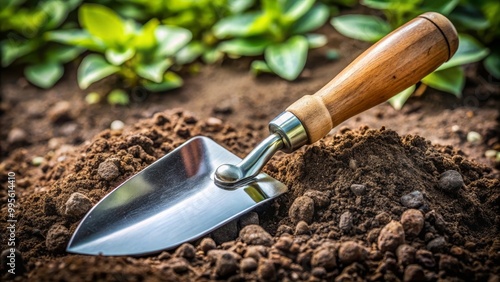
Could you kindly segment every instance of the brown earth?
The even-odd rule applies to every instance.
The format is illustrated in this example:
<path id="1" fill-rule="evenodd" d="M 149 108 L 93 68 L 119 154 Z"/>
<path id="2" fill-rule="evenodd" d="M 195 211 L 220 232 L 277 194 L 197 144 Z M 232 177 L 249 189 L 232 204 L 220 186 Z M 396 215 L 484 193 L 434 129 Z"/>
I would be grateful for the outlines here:
<path id="1" fill-rule="evenodd" d="M 341 37 L 330 31 L 329 46 L 311 52 L 307 67 L 299 80 L 292 83 L 269 76 L 253 78 L 247 72 L 249 60 L 227 61 L 222 66 L 203 66 L 199 75 L 187 76 L 184 88 L 167 94 L 155 95 L 126 107 L 111 107 L 105 104 L 89 106 L 83 101 L 84 93 L 76 86 L 73 65 L 62 82 L 51 90 L 43 91 L 28 85 L 13 74 L 2 73 L 1 182 L 8 186 L 8 171 L 16 172 L 16 217 L 17 277 L 6 273 L 6 253 L 2 254 L 2 276 L 7 279 L 42 281 L 144 280 L 148 281 L 237 280 L 347 281 L 354 280 L 419 280 L 498 281 L 500 273 L 499 209 L 500 187 L 499 174 L 494 162 L 483 155 L 487 149 L 499 149 L 498 109 L 500 104 L 498 84 L 482 75 L 482 70 L 474 66 L 468 68 L 469 82 L 463 99 L 431 90 L 419 98 L 412 98 L 402 111 L 395 111 L 385 103 L 347 121 L 319 142 L 290 155 L 279 154 L 266 166 L 265 171 L 288 186 L 290 191 L 273 202 L 201 239 L 168 252 L 144 258 L 79 256 L 65 253 L 64 248 L 85 211 L 113 188 L 192 136 L 199 135 L 209 136 L 243 158 L 266 134 L 267 122 L 302 95 L 311 94 L 327 82 L 367 46 Z M 7 189 L 2 189 L 2 231 L 7 228 Z M 344 56 L 338 61 L 324 60 L 328 48 L 339 49 Z M 112 120 L 123 120 L 127 126 L 122 131 L 107 130 Z M 477 131 L 483 138 L 477 143 L 468 142 L 466 136 L 469 131 Z M 67 203 L 74 192 L 80 193 L 77 208 L 67 208 Z M 113 81 L 108 79 L 95 86 L 93 90 L 110 89 Z M 7 233 L 2 232 L 2 250 L 7 249 Z M 44 157 L 39 166 L 32 164 L 34 156 Z"/>

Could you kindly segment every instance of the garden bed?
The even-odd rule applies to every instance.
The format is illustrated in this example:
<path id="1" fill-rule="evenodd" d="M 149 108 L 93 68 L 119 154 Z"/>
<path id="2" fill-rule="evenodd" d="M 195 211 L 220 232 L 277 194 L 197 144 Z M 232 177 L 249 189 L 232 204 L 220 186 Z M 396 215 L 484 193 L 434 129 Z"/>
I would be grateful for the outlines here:
<path id="1" fill-rule="evenodd" d="M 174 250 L 145 258 L 82 256 L 65 253 L 64 248 L 83 215 L 66 211 L 66 204 L 72 193 L 79 192 L 94 204 L 113 188 L 189 138 L 199 134 L 209 136 L 242 158 L 267 134 L 267 123 L 300 96 L 314 93 L 369 45 L 344 38 L 329 30 L 329 45 L 311 52 L 305 70 L 296 82 L 288 82 L 273 76 L 252 77 L 247 71 L 250 62 L 244 59 L 224 62 L 221 66 L 203 66 L 199 74 L 186 77 L 184 88 L 164 94 L 156 94 L 126 107 L 112 107 L 105 104 L 88 106 L 71 70 L 52 90 L 43 91 L 29 85 L 13 73 L 2 73 L 2 132 L 1 181 L 6 184 L 10 170 L 16 174 L 16 242 L 18 251 L 16 269 L 18 279 L 34 281 L 144 280 L 153 281 L 186 280 L 339 280 L 350 279 L 372 280 L 435 279 L 478 280 L 499 279 L 500 251 L 500 186 L 498 165 L 484 156 L 488 149 L 499 149 L 499 85 L 486 81 L 474 66 L 468 68 L 469 82 L 462 98 L 430 90 L 423 97 L 410 99 L 401 111 L 395 111 L 387 104 L 380 105 L 347 121 L 322 140 L 290 155 L 279 154 L 265 167 L 265 171 L 289 186 L 289 192 L 253 213 L 224 227 L 211 235 Z M 119 172 L 112 177 L 99 174 L 99 165 L 112 157 Z M 464 184 L 449 188 L 442 183 L 443 172 L 449 171 Z M 344 56 L 334 62 L 325 59 L 328 48 L 339 49 Z M 91 90 L 110 89 L 113 81 L 105 80 L 92 86 Z M 121 130 L 108 129 L 113 120 L 122 120 L 126 126 Z M 483 137 L 477 142 L 469 142 L 466 137 L 471 130 Z M 11 278 L 5 258 L 2 253 L 2 270 L 5 278 Z M 2 202 L 7 202 L 7 189 L 1 189 Z M 5 231 L 7 222 L 2 220 L 0 227 Z M 2 204 L 2 214 L 7 215 L 6 206 Z M 260 234 L 255 239 L 249 233 Z"/>

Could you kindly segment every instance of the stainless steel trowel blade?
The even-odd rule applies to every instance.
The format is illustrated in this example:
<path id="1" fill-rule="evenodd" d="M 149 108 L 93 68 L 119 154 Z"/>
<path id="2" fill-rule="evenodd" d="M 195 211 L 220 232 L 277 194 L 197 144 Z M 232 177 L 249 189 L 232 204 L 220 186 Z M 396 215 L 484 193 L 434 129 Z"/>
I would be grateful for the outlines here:
<path id="1" fill-rule="evenodd" d="M 101 200 L 84 218 L 71 239 L 67 249 L 68 252 L 95 255 L 142 255 L 154 253 L 171 248 L 200 237 L 219 227 L 261 204 L 287 191 L 284 184 L 263 173 L 258 175 L 256 181 L 232 190 L 222 188 L 213 183 L 214 172 L 219 165 L 227 163 L 237 163 L 242 160 L 207 137 L 195 137 L 151 165 L 122 184 Z"/>

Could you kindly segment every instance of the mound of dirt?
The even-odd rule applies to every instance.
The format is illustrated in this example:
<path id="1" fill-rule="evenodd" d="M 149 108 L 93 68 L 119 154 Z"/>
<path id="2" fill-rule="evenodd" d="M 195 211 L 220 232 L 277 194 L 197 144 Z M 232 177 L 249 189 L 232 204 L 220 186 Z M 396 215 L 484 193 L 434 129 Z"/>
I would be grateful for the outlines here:
<path id="1" fill-rule="evenodd" d="M 89 143 L 76 148 L 62 148 L 47 155 L 41 166 L 35 169 L 28 165 L 27 157 L 20 152 L 3 163 L 2 171 L 17 171 L 28 179 L 18 181 L 18 202 L 16 239 L 18 270 L 26 270 L 16 277 L 21 280 L 40 281 L 115 281 L 132 280 L 161 281 L 192 281 L 221 280 L 238 281 L 271 280 L 305 281 L 397 280 L 412 281 L 445 279 L 482 281 L 500 279 L 500 181 L 491 176 L 491 169 L 468 160 L 463 154 L 450 147 L 436 146 L 418 136 L 399 136 L 396 132 L 384 129 L 375 130 L 364 127 L 357 130 L 342 129 L 338 135 L 328 137 L 293 154 L 279 154 L 264 168 L 267 173 L 288 185 L 290 191 L 276 200 L 194 242 L 183 244 L 175 250 L 144 258 L 85 256 L 73 255 L 63 252 L 70 236 L 86 212 L 110 190 L 193 136 L 206 135 L 241 157 L 249 152 L 258 141 L 251 126 L 236 129 L 214 118 L 201 120 L 180 109 L 157 114 L 121 131 L 103 131 Z M 6 279 L 14 278 L 9 274 L 2 254 L 2 270 Z M 0 227 L 5 230 L 7 222 L 2 220 Z M 1 179 L 7 179 L 7 173 L 2 172 Z M 7 214 L 7 207 L 2 207 L 3 214 Z"/>

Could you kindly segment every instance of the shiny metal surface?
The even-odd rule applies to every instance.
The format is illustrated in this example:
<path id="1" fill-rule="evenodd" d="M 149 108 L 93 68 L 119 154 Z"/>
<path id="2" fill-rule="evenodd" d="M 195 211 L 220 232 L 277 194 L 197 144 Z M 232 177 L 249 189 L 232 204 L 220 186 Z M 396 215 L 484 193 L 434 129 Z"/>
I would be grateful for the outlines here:
<path id="1" fill-rule="evenodd" d="M 198 238 L 263 203 L 287 191 L 285 185 L 263 173 L 258 174 L 255 181 L 238 188 L 224 189 L 214 184 L 214 170 L 222 164 L 241 162 L 239 158 L 207 137 L 195 137 L 180 147 L 168 154 L 125 182 L 101 200 L 86 216 L 77 229 L 68 246 L 67 252 L 96 255 L 144 255 L 175 247 L 185 242 Z"/>
<path id="2" fill-rule="evenodd" d="M 256 175 L 260 172 L 262 168 L 278 150 L 282 150 L 286 152 L 292 152 L 299 148 L 307 143 L 309 139 L 306 131 L 299 119 L 293 114 L 289 112 L 283 112 L 270 122 L 269 127 L 271 135 L 260 143 L 255 149 L 240 162 L 237 164 L 228 163 L 224 164 L 217 168 L 215 175 L 215 182 L 220 186 L 230 188 L 239 185 L 251 182 Z"/>
<path id="3" fill-rule="evenodd" d="M 308 143 L 309 139 L 308 135 L 306 130 L 299 119 L 291 112 L 285 111 L 272 120 L 269 124 L 269 129 L 271 133 L 277 133 L 281 135 L 283 139 L 284 146 L 282 150 L 289 153 L 294 151 Z"/>
<path id="4" fill-rule="evenodd" d="M 253 181 L 253 178 L 260 173 L 261 169 L 276 152 L 283 147 L 283 142 L 281 136 L 278 134 L 273 134 L 264 140 L 245 157 L 242 161 L 235 165 L 230 163 L 221 165 L 216 169 L 215 176 L 215 183 L 223 187 L 230 188 Z"/>

